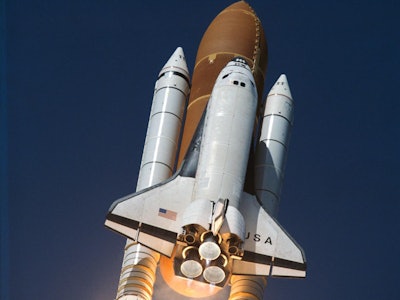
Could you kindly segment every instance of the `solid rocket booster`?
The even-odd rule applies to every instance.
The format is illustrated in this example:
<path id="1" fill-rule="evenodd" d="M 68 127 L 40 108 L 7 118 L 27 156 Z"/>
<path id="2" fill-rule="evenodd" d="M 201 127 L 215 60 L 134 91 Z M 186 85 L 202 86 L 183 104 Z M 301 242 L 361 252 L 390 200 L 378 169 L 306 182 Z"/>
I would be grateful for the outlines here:
<path id="1" fill-rule="evenodd" d="M 190 88 L 188 71 L 182 48 L 179 46 L 170 58 L 160 72 L 156 82 L 151 111 L 146 137 L 138 182 L 140 189 L 151 186 L 164 180 L 171 176 L 174 170 L 176 157 L 186 103 Z"/>
<path id="2" fill-rule="evenodd" d="M 259 143 L 257 148 L 255 170 L 255 188 L 257 197 L 261 200 L 266 211 L 271 215 L 276 217 L 278 212 L 280 195 L 284 177 L 284 172 L 291 129 L 293 124 L 293 119 L 294 105 L 290 90 L 286 76 L 282 74 L 271 89 L 267 96 Z"/>
<path id="3" fill-rule="evenodd" d="M 158 183 L 170 177 L 174 169 L 183 116 L 189 89 L 189 74 L 182 48 L 178 47 L 161 70 L 155 85 L 151 110 L 136 190 L 138 191 Z M 118 290 L 116 299 L 124 300 L 151 299 L 157 266 L 160 254 L 128 238 L 125 250 Z"/>

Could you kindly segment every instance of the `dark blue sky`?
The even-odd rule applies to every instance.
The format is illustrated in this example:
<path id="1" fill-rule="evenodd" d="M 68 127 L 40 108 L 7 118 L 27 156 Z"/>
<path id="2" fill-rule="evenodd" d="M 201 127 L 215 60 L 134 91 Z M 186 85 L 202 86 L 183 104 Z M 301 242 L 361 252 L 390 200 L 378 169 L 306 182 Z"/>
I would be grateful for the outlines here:
<path id="1" fill-rule="evenodd" d="M 9 268 L 8 289 L 3 289 L 10 299 L 79 299 L 102 300 L 115 298 L 125 239 L 103 227 L 105 215 L 112 201 L 134 191 L 139 167 L 155 80 L 160 69 L 178 45 L 183 46 L 191 72 L 198 45 L 207 26 L 220 11 L 235 1 L 140 1 L 44 1 L 5 1 L 5 63 L 2 67 L 6 84 L 7 123 L 2 122 L 2 145 L 8 145 L 8 156 L 0 158 L 8 167 Z M 249 1 L 263 23 L 269 49 L 269 58 L 265 94 L 281 73 L 286 73 L 296 105 L 295 116 L 279 218 L 280 222 L 304 248 L 308 263 L 308 277 L 304 280 L 269 279 L 264 299 L 399 299 L 398 270 L 400 266 L 399 216 L 400 212 L 400 107 L 398 94 L 400 61 L 399 4 L 395 1 L 290 1 Z M 5 194 L 3 189 L 2 208 L 6 208 Z"/>

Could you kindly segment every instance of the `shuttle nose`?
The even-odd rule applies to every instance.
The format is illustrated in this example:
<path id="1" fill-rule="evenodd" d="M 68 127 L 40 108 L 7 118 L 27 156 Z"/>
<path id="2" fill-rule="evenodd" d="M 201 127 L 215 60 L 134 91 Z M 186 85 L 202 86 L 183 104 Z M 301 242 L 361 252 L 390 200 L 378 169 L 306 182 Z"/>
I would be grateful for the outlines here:
<path id="1" fill-rule="evenodd" d="M 239 56 L 235 57 L 230 61 L 234 62 L 241 63 L 247 66 L 248 66 L 247 62 L 246 61 L 243 57 Z"/>
<path id="2" fill-rule="evenodd" d="M 226 65 L 232 68 L 236 68 L 237 71 L 242 72 L 240 71 L 239 71 L 238 67 L 241 68 L 245 69 L 247 71 L 244 73 L 248 73 L 248 76 L 250 76 L 249 74 L 251 73 L 251 69 L 248 63 L 245 58 L 240 56 L 237 56 L 235 57 Z"/>

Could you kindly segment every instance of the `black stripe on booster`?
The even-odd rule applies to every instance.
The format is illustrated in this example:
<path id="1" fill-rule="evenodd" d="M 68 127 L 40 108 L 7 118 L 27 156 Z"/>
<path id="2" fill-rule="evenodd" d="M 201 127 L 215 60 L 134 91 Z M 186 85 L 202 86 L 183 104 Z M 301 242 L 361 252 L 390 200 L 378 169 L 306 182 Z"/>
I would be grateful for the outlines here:
<path id="1" fill-rule="evenodd" d="M 158 80 L 166 74 L 169 73 L 173 73 L 171 74 L 176 75 L 184 79 L 188 84 L 190 87 L 190 84 L 189 80 L 185 74 L 175 71 L 167 71 L 163 73 L 159 75 L 160 76 L 156 79 Z"/>

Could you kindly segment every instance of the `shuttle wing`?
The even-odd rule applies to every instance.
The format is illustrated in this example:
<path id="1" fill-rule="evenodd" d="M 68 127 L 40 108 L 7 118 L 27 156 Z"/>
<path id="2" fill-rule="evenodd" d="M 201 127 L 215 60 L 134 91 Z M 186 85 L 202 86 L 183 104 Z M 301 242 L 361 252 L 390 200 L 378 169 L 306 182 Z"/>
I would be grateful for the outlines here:
<path id="1" fill-rule="evenodd" d="M 144 190 L 127 196 L 115 201 L 110 208 L 106 219 L 105 226 L 124 235 L 129 238 L 167 256 L 171 256 L 174 247 L 177 239 L 177 235 L 181 233 L 182 229 L 180 225 L 183 211 L 190 204 L 194 183 L 194 178 L 188 177 L 182 177 L 178 175 L 167 181 Z"/>
<path id="2" fill-rule="evenodd" d="M 167 256 L 171 256 L 179 234 L 182 233 L 182 219 L 184 210 L 190 203 L 194 185 L 195 179 L 191 177 L 183 177 L 179 175 L 167 181 L 144 190 L 127 196 L 115 201 L 110 208 L 105 224 L 109 228 L 123 235 Z M 260 205 L 255 196 L 244 192 L 240 204 L 240 210 L 245 220 L 246 232 L 244 247 L 244 254 L 241 260 L 233 260 L 232 274 L 286 277 L 306 277 L 306 262 L 303 250 L 275 219 L 270 216 Z"/>
<path id="3" fill-rule="evenodd" d="M 306 273 L 306 262 L 303 250 L 275 219 L 270 216 L 260 205 L 255 196 L 245 193 L 244 192 L 240 204 L 241 206 L 240 211 L 242 212 L 246 225 L 246 237 L 244 245 L 244 254 L 242 260 L 235 260 L 233 267 L 233 274 L 264 275 L 269 275 L 279 277 L 305 277 Z"/>

